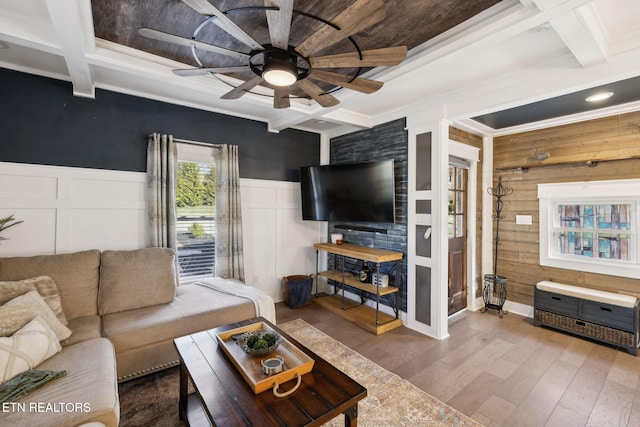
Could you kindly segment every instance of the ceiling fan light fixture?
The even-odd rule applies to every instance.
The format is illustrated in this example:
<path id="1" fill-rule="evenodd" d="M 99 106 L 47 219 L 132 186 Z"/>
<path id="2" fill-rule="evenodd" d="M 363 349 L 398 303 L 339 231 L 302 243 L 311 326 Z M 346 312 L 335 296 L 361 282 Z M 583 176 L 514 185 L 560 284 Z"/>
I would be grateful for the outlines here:
<path id="1" fill-rule="evenodd" d="M 291 85 L 297 81 L 297 76 L 288 70 L 280 69 L 276 68 L 272 68 L 263 72 L 263 78 L 270 84 L 275 86 L 279 86 L 283 87 Z"/>
<path id="2" fill-rule="evenodd" d="M 268 55 L 265 55 L 265 64 L 263 69 L 262 76 L 269 84 L 281 87 L 290 86 L 298 80 L 296 57 L 285 53 L 272 52 Z"/>
<path id="3" fill-rule="evenodd" d="M 335 23 L 314 15 L 293 9 L 294 0 L 265 0 L 265 6 L 241 7 L 222 11 L 205 0 L 181 0 L 193 10 L 207 18 L 196 27 L 190 38 L 147 28 L 140 28 L 138 32 L 145 37 L 182 46 L 190 47 L 198 68 L 173 70 L 174 74 L 185 77 L 209 74 L 217 78 L 217 74 L 244 72 L 250 70 L 255 75 L 237 86 L 223 81 L 234 88 L 220 97 L 224 99 L 236 99 L 247 93 L 264 94 L 252 92 L 253 88 L 264 83 L 273 89 L 274 108 L 290 108 L 290 98 L 311 98 L 324 108 L 333 107 L 341 102 L 329 93 L 345 88 L 367 94 L 376 92 L 384 83 L 359 77 L 364 67 L 386 66 L 397 65 L 407 56 L 407 46 L 399 46 L 362 51 L 352 36 L 382 21 L 385 16 L 384 2 L 380 0 L 356 0 L 334 18 Z M 267 24 L 271 43 L 263 44 L 257 41 L 225 15 L 231 11 L 259 10 L 266 11 Z M 250 53 L 228 49 L 199 40 L 199 32 L 211 22 L 236 40 L 253 49 Z M 322 24 L 316 31 L 296 46 L 291 45 L 289 38 L 294 13 Z M 198 50 L 241 59 L 247 61 L 244 66 L 206 67 L 198 55 Z M 321 52 L 344 40 L 352 44 L 356 52 L 310 57 L 315 53 Z M 320 70 L 324 68 L 345 68 L 355 70 L 342 73 Z M 321 87 L 309 80 L 318 81 L 329 86 Z M 297 90 L 289 87 L 296 84 Z M 316 64 L 310 64 L 315 58 Z"/>

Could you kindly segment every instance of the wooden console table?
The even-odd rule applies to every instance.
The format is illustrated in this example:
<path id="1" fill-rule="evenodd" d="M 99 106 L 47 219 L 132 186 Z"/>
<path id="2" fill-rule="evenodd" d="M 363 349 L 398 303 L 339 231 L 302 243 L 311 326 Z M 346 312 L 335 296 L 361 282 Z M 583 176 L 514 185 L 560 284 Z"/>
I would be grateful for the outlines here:
<path id="1" fill-rule="evenodd" d="M 318 243 L 313 246 L 316 250 L 316 275 L 325 277 L 339 284 L 334 291 L 334 295 L 316 299 L 319 304 L 339 315 L 378 335 L 402 325 L 402 321 L 398 318 L 399 288 L 390 285 L 382 287 L 376 284 L 361 282 L 358 276 L 345 272 L 344 257 L 373 262 L 373 273 L 378 273 L 380 263 L 389 262 L 396 262 L 403 259 L 403 253 L 392 251 L 354 245 L 345 243 L 340 245 L 329 243 Z M 318 257 L 319 251 L 324 251 L 341 257 L 343 267 L 339 270 L 318 271 Z M 358 289 L 361 293 L 361 302 L 352 301 L 344 296 L 345 285 Z M 387 297 L 395 313 L 395 317 L 379 311 L 380 297 Z M 375 310 L 365 305 L 370 296 L 375 298 Z M 337 297 L 337 287 L 341 288 L 341 296 Z"/>

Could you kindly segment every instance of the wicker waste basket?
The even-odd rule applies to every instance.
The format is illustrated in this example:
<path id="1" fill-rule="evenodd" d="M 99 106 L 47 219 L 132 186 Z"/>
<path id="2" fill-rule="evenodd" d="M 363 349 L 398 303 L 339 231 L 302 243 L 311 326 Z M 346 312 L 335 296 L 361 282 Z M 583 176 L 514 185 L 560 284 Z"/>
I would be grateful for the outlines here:
<path id="1" fill-rule="evenodd" d="M 291 275 L 283 278 L 284 284 L 284 296 L 285 302 L 289 307 L 294 308 L 309 304 L 311 303 L 313 276 L 309 275 Z"/>

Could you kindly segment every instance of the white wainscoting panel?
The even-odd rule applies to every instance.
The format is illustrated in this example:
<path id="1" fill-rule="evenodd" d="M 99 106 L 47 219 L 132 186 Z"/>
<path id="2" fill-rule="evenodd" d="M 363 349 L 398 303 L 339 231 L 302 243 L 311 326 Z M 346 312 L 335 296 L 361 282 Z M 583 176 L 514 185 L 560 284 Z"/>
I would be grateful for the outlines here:
<path id="1" fill-rule="evenodd" d="M 2 233 L 2 236 L 8 239 L 0 241 L 0 255 L 5 256 L 13 256 L 37 254 L 48 254 L 55 253 L 56 229 L 57 213 L 55 208 L 9 208 L 0 198 L 0 217 L 4 218 L 10 215 L 14 215 L 16 219 L 24 221 L 24 222 L 8 229 Z"/>
<path id="2" fill-rule="evenodd" d="M 139 211 L 127 209 L 106 209 L 75 209 L 70 211 L 68 239 L 66 246 L 70 252 L 82 250 L 88 247 L 104 250 L 131 250 L 146 246 L 146 211 L 141 215 Z M 106 225 L 103 227 L 96 228 L 96 223 Z"/>
<path id="3" fill-rule="evenodd" d="M 291 182 L 241 179 L 245 272 L 245 282 L 265 290 L 276 301 L 282 301 L 284 289 L 282 279 L 286 276 L 298 274 L 315 274 L 315 251 L 312 244 L 326 240 L 326 222 L 302 221 L 299 183 Z"/>
<path id="4" fill-rule="evenodd" d="M 11 215 L 24 222 L 2 233 L 8 240 L 0 241 L 0 256 L 25 256 L 71 252 L 90 249 L 133 249 L 147 247 L 149 243 L 145 197 L 146 182 L 145 173 L 125 172 L 0 162 L 0 217 Z M 299 183 L 248 179 L 241 179 L 244 248 L 245 252 L 245 281 L 266 291 L 277 301 L 283 300 L 282 278 L 289 275 L 315 273 L 315 252 L 312 244 L 326 240 L 326 222 L 302 221 Z"/>
<path id="5" fill-rule="evenodd" d="M 57 178 L 44 176 L 30 176 L 6 174 L 3 167 L 0 173 L 0 199 L 13 199 L 22 200 L 26 199 L 35 200 L 55 200 L 57 195 Z"/>
<path id="6" fill-rule="evenodd" d="M 0 162 L 0 216 L 4 217 L 11 214 L 25 222 L 9 229 L 2 235 L 10 239 L 0 242 L 0 256 L 19 256 L 63 253 L 91 249 L 132 249 L 146 247 L 149 241 L 145 223 L 147 218 L 145 198 L 146 178 L 144 173 L 129 172 L 24 164 Z"/>
<path id="7" fill-rule="evenodd" d="M 263 290 L 277 300 L 279 295 L 274 285 L 276 274 L 277 255 L 276 251 L 277 231 L 277 209 L 259 208 L 248 208 L 243 210 L 243 223 L 245 282 Z"/>

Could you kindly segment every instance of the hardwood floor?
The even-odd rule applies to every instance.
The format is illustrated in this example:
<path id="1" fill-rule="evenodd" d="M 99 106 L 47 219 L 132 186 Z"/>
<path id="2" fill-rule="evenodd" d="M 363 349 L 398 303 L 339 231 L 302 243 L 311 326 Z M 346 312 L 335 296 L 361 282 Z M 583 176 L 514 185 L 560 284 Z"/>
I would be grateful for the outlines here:
<path id="1" fill-rule="evenodd" d="M 531 320 L 511 313 L 500 319 L 495 313 L 463 312 L 449 322 L 450 338 L 440 341 L 422 335 L 403 326 L 378 336 L 356 326 L 315 304 L 293 309 L 279 302 L 276 307 L 278 323 L 300 318 L 352 348 L 376 363 L 410 381 L 420 388 L 487 426 L 640 426 L 640 358 L 608 346 L 533 325 Z"/>

